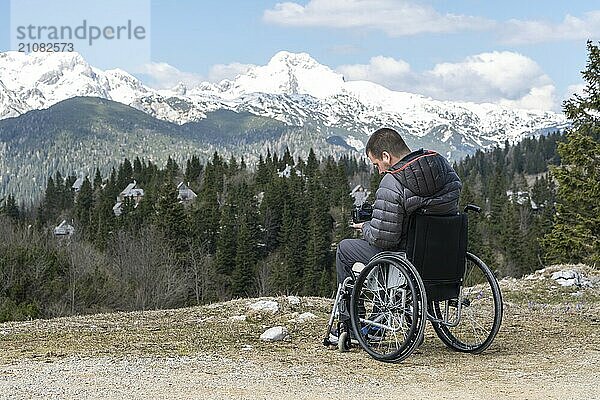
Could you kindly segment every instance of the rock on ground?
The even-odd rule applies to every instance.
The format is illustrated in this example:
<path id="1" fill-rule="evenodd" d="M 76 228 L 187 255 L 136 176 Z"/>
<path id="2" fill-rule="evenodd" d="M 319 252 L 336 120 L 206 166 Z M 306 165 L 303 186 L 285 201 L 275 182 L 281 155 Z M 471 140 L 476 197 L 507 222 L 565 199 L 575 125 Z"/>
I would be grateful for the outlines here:
<path id="1" fill-rule="evenodd" d="M 256 311 L 263 312 L 277 313 L 279 310 L 279 306 L 277 302 L 278 301 L 268 300 L 260 300 L 250 305 L 251 309 Z"/>
<path id="2" fill-rule="evenodd" d="M 269 329 L 264 332 L 260 337 L 261 340 L 266 341 L 281 341 L 289 339 L 289 334 L 286 328 L 282 326 L 277 326 Z"/>

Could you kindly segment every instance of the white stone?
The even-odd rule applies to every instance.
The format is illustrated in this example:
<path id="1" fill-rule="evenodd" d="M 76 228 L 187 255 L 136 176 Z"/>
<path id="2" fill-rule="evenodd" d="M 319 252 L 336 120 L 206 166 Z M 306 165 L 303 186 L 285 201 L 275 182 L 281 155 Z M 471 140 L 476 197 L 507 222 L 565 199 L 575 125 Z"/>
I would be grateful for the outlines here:
<path id="1" fill-rule="evenodd" d="M 316 318 L 318 317 L 314 314 L 310 312 L 306 312 L 301 314 L 296 318 L 297 322 L 302 323 Z"/>
<path id="2" fill-rule="evenodd" d="M 299 297 L 295 296 L 288 296 L 287 299 L 288 303 L 292 305 L 299 305 L 300 303 L 301 302 Z"/>
<path id="3" fill-rule="evenodd" d="M 562 270 L 552 274 L 551 279 L 555 280 L 559 284 L 564 287 L 575 286 L 592 286 L 591 282 L 580 274 L 578 271 L 572 270 Z"/>
<path id="4" fill-rule="evenodd" d="M 247 345 L 243 345 L 241 350 L 244 351 L 250 351 L 254 348 L 253 347 L 252 345 L 245 344 Z"/>
<path id="5" fill-rule="evenodd" d="M 279 309 L 279 305 L 276 301 L 268 300 L 260 300 L 250 305 L 250 308 L 256 311 L 264 312 L 277 313 Z"/>
<path id="6" fill-rule="evenodd" d="M 260 337 L 260 340 L 267 341 L 281 341 L 285 340 L 289 338 L 289 334 L 286 328 L 282 326 L 278 326 L 267 329 Z"/>
<path id="7" fill-rule="evenodd" d="M 229 320 L 232 321 L 246 321 L 246 315 L 239 315 L 237 316 L 233 316 L 229 317 Z"/>

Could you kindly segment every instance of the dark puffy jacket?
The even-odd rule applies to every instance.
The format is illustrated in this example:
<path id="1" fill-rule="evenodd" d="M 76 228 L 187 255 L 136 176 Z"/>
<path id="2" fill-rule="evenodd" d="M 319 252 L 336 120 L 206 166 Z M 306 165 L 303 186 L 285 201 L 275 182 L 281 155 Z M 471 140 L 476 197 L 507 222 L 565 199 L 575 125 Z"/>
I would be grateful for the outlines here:
<path id="1" fill-rule="evenodd" d="M 460 192 L 462 185 L 459 177 L 444 157 L 435 152 L 421 149 L 409 154 L 386 172 L 376 193 L 372 220 L 364 224 L 362 231 L 364 237 L 370 244 L 385 250 L 397 250 L 406 248 L 406 237 L 408 229 L 408 217 L 418 209 L 422 209 L 431 214 L 443 215 L 458 212 L 458 204 Z"/>

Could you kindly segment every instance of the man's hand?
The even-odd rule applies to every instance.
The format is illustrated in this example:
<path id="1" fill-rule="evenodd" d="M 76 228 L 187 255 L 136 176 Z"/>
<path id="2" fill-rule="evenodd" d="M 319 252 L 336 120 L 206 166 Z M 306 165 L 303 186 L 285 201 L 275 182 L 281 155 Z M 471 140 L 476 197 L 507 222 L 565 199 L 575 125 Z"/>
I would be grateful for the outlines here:
<path id="1" fill-rule="evenodd" d="M 360 223 L 353 223 L 349 226 L 352 228 L 358 230 L 362 230 L 364 223 L 364 222 Z"/>

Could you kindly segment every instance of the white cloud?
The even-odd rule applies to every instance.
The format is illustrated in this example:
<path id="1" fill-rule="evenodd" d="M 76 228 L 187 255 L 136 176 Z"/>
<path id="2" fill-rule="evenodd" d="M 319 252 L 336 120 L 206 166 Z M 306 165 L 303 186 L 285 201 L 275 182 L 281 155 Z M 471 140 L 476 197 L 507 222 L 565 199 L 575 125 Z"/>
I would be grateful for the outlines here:
<path id="1" fill-rule="evenodd" d="M 498 104 L 508 107 L 523 109 L 532 109 L 543 110 L 558 111 L 557 105 L 555 99 L 555 87 L 551 84 L 547 84 L 547 85 L 531 87 L 528 93 L 521 98 L 513 99 L 499 99 Z"/>
<path id="2" fill-rule="evenodd" d="M 277 3 L 274 8 L 265 10 L 263 14 L 263 20 L 268 23 L 284 26 L 297 27 L 314 27 L 381 30 L 393 37 L 414 35 L 424 33 L 447 33 L 472 30 L 491 31 L 497 33 L 500 43 L 516 45 L 547 42 L 591 39 L 596 41 L 600 36 L 600 10 L 590 11 L 578 17 L 567 14 L 561 22 L 513 19 L 502 22 L 476 16 L 438 13 L 433 7 L 408 0 L 310 0 L 305 6 L 296 2 L 287 2 Z"/>
<path id="3" fill-rule="evenodd" d="M 403 0 L 311 0 L 304 6 L 294 2 L 277 3 L 273 9 L 265 10 L 263 17 L 264 22 L 285 26 L 311 26 L 341 28 L 360 28 L 381 30 L 392 36 L 404 36 L 425 33 L 455 32 L 465 30 L 472 30 L 489 29 L 495 25 L 493 21 L 480 17 L 450 14 L 441 14 L 436 11 L 432 7 Z"/>
<path id="4" fill-rule="evenodd" d="M 245 64 L 234 62 L 236 63 L 224 64 L 219 64 L 213 65 L 210 69 L 208 79 L 211 82 L 217 83 L 225 79 L 233 79 L 238 75 L 247 72 L 251 68 L 256 66 L 252 64 Z"/>
<path id="5" fill-rule="evenodd" d="M 575 95 L 577 95 L 583 98 L 586 98 L 587 96 L 584 90 L 586 88 L 586 84 L 582 82 L 575 84 L 569 85 L 563 94 L 561 101 L 561 106 L 565 101 L 569 100 L 573 100 Z"/>
<path id="6" fill-rule="evenodd" d="M 568 99 L 572 97 L 576 94 L 583 97 L 584 95 L 584 90 L 586 86 L 584 83 L 579 83 L 577 84 L 573 84 L 568 86 L 564 96 L 565 99 Z"/>
<path id="7" fill-rule="evenodd" d="M 598 39 L 600 36 L 600 11 L 592 11 L 586 13 L 581 17 L 566 15 L 563 21 L 559 23 L 544 21 L 524 21 L 513 19 L 501 25 L 499 32 L 501 42 L 508 44 L 526 44 L 557 41 L 574 40 Z"/>
<path id="8" fill-rule="evenodd" d="M 370 59 L 369 64 L 365 64 L 343 65 L 337 68 L 337 71 L 341 73 L 347 78 L 351 80 L 366 80 L 387 85 L 391 84 L 396 79 L 405 77 L 410 71 L 410 65 L 406 62 L 402 60 L 397 60 L 391 57 L 377 56 Z"/>
<path id="9" fill-rule="evenodd" d="M 216 64 L 210 67 L 207 78 L 198 73 L 184 72 L 167 63 L 161 62 L 153 62 L 144 65 L 140 73 L 145 76 L 149 86 L 158 89 L 170 89 L 183 82 L 187 87 L 193 87 L 203 82 L 207 81 L 217 83 L 225 79 L 233 79 L 238 75 L 246 72 L 255 65 L 249 64 L 236 63 L 224 64 Z"/>
<path id="10" fill-rule="evenodd" d="M 148 77 L 148 82 L 149 86 L 159 89 L 171 89 L 181 82 L 190 87 L 197 85 L 203 81 L 202 76 L 196 73 L 182 72 L 175 67 L 167 63 L 161 62 L 152 62 L 144 65 L 140 73 Z"/>
<path id="11" fill-rule="evenodd" d="M 348 80 L 369 80 L 383 85 L 391 89 L 417 93 L 441 100 L 484 102 L 500 104 L 511 107 L 549 110 L 557 107 L 554 95 L 555 89 L 553 83 L 536 62 L 520 54 L 512 52 L 491 52 L 470 56 L 459 62 L 437 64 L 431 70 L 419 72 L 412 71 L 409 64 L 404 61 L 381 56 L 371 58 L 369 64 L 343 65 L 336 69 Z"/>

